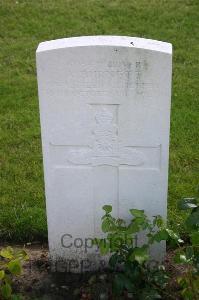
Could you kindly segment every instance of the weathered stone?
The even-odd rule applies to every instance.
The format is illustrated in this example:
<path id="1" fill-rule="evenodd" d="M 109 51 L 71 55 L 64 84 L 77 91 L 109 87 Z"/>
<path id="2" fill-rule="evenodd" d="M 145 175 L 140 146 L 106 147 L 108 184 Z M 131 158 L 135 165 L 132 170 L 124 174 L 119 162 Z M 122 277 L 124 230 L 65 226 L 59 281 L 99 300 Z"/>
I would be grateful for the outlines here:
<path id="1" fill-rule="evenodd" d="M 70 259 L 77 259 L 79 265 L 73 263 L 72 267 L 80 272 L 83 267 L 90 269 L 95 268 L 99 263 L 99 258 L 95 248 L 86 246 L 91 244 L 89 239 L 101 235 L 101 225 L 102 207 L 105 203 L 112 205 L 114 215 L 127 219 L 129 208 L 144 209 L 149 216 L 160 214 L 166 218 L 169 144 L 172 50 L 171 44 L 145 39 L 126 37 L 104 36 L 69 38 L 41 43 L 37 50 L 37 63 L 41 124 L 44 162 L 46 196 L 50 252 L 53 260 L 63 259 L 68 261 L 69 270 L 72 264 Z M 155 248 L 155 258 L 163 257 L 165 245 Z"/>

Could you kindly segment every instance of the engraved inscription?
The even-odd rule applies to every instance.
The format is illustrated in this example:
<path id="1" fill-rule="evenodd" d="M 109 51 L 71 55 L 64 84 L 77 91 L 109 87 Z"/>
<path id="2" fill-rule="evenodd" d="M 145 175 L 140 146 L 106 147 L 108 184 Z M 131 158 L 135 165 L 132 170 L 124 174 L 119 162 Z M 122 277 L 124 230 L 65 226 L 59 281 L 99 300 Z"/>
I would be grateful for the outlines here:
<path id="1" fill-rule="evenodd" d="M 118 127 L 114 122 L 114 118 L 113 113 L 106 108 L 103 107 L 101 110 L 95 113 L 95 128 L 93 131 L 94 138 L 95 142 L 94 143 L 94 155 L 99 156 L 117 156 L 118 154 Z"/>
<path id="2" fill-rule="evenodd" d="M 99 71 L 93 71 L 83 70 L 85 71 L 75 72 L 71 72 L 67 79 L 66 77 L 66 83 L 67 88 L 84 89 L 108 89 L 113 88 L 120 89 L 125 87 L 126 80 L 128 76 L 128 71 L 107 70 Z"/>
<path id="3" fill-rule="evenodd" d="M 120 166 L 141 167 L 151 169 L 160 169 L 160 145 L 150 147 L 144 146 L 124 145 L 119 141 L 118 134 L 118 114 L 119 104 L 90 104 L 93 115 L 93 129 L 91 129 L 92 140 L 93 140 L 92 144 L 87 146 L 75 145 L 53 145 L 56 146 L 64 146 L 63 148 L 65 160 L 69 165 L 86 165 L 95 166 L 106 165 L 118 167 Z"/>
<path id="4" fill-rule="evenodd" d="M 72 70 L 67 74 L 63 78 L 56 81 L 48 82 L 50 87 L 52 88 L 54 83 L 57 87 L 61 87 L 66 90 L 79 91 L 99 91 L 122 90 L 124 91 L 127 87 L 131 90 L 135 90 L 138 94 L 142 94 L 144 90 L 157 89 L 157 87 L 149 80 L 145 80 L 143 75 L 146 71 L 148 67 L 147 61 L 143 60 L 139 60 L 133 64 L 127 61 L 125 64 L 121 64 L 121 62 L 113 61 L 108 62 L 108 65 L 99 64 L 98 70 L 96 70 L 96 65 L 80 66 L 80 70 L 76 71 Z"/>

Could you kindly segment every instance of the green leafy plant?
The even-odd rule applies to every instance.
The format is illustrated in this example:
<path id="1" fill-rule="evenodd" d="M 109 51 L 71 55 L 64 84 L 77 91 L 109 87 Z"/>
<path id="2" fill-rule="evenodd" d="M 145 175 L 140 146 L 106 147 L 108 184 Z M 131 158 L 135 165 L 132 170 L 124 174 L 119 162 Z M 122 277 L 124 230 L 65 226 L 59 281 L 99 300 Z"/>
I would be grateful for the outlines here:
<path id="1" fill-rule="evenodd" d="M 178 235 L 171 230 L 167 228 L 165 223 L 161 216 L 154 216 L 152 220 L 148 219 L 143 210 L 133 209 L 130 210 L 131 219 L 129 223 L 128 223 L 122 219 L 116 219 L 111 214 L 113 208 L 109 205 L 105 205 L 102 209 L 106 212 L 102 218 L 102 231 L 108 235 L 103 239 L 95 239 L 94 244 L 98 246 L 102 255 L 110 254 L 109 265 L 114 272 L 113 289 L 116 295 L 122 295 L 126 292 L 130 293 L 134 299 L 138 299 L 142 300 L 147 299 L 161 299 L 163 294 L 167 294 L 166 289 L 168 278 L 164 266 L 156 264 L 152 266 L 149 255 L 150 246 L 155 243 L 171 239 L 178 245 L 183 242 Z M 137 236 L 144 233 L 145 237 L 145 242 L 141 245 L 137 245 Z"/>
<path id="2" fill-rule="evenodd" d="M 20 300 L 19 296 L 15 295 L 12 294 L 12 283 L 14 276 L 18 276 L 22 274 L 22 262 L 29 259 L 27 254 L 25 250 L 15 250 L 10 247 L 6 247 L 8 248 L 3 248 L 0 252 L 0 299 L 6 300 L 9 299 L 15 300 L 16 299 Z"/>
<path id="3" fill-rule="evenodd" d="M 188 210 L 189 214 L 185 221 L 185 230 L 190 242 L 189 245 L 183 247 L 179 247 L 174 258 L 174 262 L 178 264 L 182 264 L 186 266 L 186 270 L 185 270 L 184 274 L 177 279 L 178 282 L 181 287 L 181 294 L 183 299 L 190 300 L 195 300 L 199 299 L 199 203 L 198 199 L 194 198 L 185 198 L 178 202 L 178 208 L 182 210 Z"/>

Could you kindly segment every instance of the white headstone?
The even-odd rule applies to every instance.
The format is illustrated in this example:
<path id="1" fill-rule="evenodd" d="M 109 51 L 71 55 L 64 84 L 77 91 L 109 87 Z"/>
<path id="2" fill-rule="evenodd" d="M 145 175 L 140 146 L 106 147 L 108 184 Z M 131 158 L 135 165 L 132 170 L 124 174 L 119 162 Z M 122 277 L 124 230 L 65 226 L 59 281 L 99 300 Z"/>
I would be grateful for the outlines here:
<path id="1" fill-rule="evenodd" d="M 87 239 L 96 237 L 101 234 L 101 227 L 102 205 L 107 204 L 112 204 L 114 215 L 125 219 L 129 217 L 129 208 L 144 209 L 149 216 L 160 214 L 166 218 L 167 204 L 167 195 L 169 140 L 171 85 L 172 62 L 172 44 L 152 40 L 130 37 L 104 36 L 93 36 L 62 39 L 41 43 L 37 50 L 37 63 L 42 139 L 44 163 L 45 183 L 50 252 L 53 260 L 63 259 L 67 261 L 71 259 L 77 259 L 80 271 L 82 260 L 87 259 L 95 263 L 99 259 L 95 248 L 85 249 L 85 243 L 90 244 Z M 164 254 L 164 244 L 160 252 L 157 248 L 155 254 L 156 258 Z"/>

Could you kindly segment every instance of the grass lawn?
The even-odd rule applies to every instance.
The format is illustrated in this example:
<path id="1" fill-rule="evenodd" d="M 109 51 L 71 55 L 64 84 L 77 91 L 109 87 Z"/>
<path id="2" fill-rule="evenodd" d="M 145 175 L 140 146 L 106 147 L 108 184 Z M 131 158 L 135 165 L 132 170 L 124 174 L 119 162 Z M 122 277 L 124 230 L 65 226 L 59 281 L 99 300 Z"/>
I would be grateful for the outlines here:
<path id="1" fill-rule="evenodd" d="M 44 190 L 39 117 L 35 61 L 35 51 L 39 42 L 59 38 L 84 35 L 125 35 L 142 37 L 171 42 L 174 48 L 173 65 L 173 79 L 170 158 L 169 193 L 168 206 L 169 220 L 175 225 L 181 222 L 183 216 L 176 210 L 176 201 L 183 196 L 194 196 L 197 192 L 198 178 L 198 138 L 199 128 L 198 101 L 197 96 L 199 81 L 197 76 L 199 55 L 199 2 L 195 0 L 73 0 L 17 0 L 0 0 L 0 146 L 0 240 L 10 239 L 20 241 L 42 240 L 47 238 Z"/>

